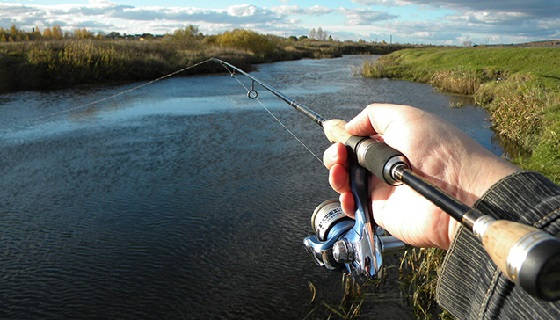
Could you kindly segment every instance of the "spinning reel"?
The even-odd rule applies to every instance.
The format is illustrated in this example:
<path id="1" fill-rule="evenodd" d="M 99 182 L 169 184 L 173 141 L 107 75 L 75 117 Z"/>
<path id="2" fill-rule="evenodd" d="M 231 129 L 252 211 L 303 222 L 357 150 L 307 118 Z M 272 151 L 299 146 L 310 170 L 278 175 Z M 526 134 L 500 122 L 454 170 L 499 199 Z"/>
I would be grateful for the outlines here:
<path id="1" fill-rule="evenodd" d="M 385 230 L 375 225 L 369 204 L 368 181 L 370 176 L 365 169 L 357 164 L 356 159 L 349 159 L 350 165 L 349 167 L 351 187 L 356 209 L 353 218 L 346 216 L 337 200 L 326 200 L 315 209 L 311 218 L 311 225 L 316 234 L 306 237 L 303 242 L 306 248 L 312 255 L 317 264 L 331 270 L 342 270 L 351 274 L 356 280 L 361 281 L 373 278 L 379 272 L 383 262 L 382 253 L 399 250 L 406 246 L 403 242 L 392 236 L 385 236 Z M 355 153 L 348 149 L 349 158 Z"/>

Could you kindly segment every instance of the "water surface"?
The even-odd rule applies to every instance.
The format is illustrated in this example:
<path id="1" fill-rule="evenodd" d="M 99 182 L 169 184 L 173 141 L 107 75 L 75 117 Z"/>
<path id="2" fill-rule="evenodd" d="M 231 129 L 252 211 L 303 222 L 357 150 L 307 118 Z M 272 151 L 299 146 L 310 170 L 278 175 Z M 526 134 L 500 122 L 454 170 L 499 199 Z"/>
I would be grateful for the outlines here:
<path id="1" fill-rule="evenodd" d="M 310 233 L 309 219 L 314 207 L 324 199 L 337 197 L 328 187 L 327 171 L 246 94 L 229 76 L 217 75 L 168 79 L 100 104 L 80 106 L 136 85 L 110 86 L 43 92 L 22 92 L 0 95 L 0 277 L 0 319 L 32 319 L 117 318 L 121 319 L 302 318 L 315 308 L 316 315 L 324 314 L 321 301 L 336 305 L 341 298 L 340 275 L 317 268 L 302 247 L 302 238 Z M 494 153 L 502 154 L 501 148 L 494 143 L 485 112 L 471 105 L 458 109 L 449 108 L 450 97 L 436 92 L 428 85 L 382 79 L 364 79 L 352 74 L 367 56 L 348 56 L 336 59 L 283 62 L 260 65 L 254 75 L 327 117 L 349 119 L 371 101 L 417 105 L 454 123 Z M 318 127 L 263 90 L 260 99 L 320 157 L 328 144 Z M 395 320 L 412 317 L 401 298 L 380 304 L 371 303 L 363 308 L 366 314 Z M 309 281 L 318 286 L 318 301 L 310 305 Z M 390 292 L 397 298 L 398 289 Z"/>

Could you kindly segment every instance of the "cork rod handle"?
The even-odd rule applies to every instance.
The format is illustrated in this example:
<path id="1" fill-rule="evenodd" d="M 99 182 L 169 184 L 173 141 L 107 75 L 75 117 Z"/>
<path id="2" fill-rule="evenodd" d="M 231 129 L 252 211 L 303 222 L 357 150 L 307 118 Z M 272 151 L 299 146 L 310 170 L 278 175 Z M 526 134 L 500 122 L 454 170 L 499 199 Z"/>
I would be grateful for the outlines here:
<path id="1" fill-rule="evenodd" d="M 323 122 L 324 132 L 329 141 L 334 143 L 339 142 L 344 144 L 348 141 L 351 136 L 350 134 L 346 132 L 345 127 L 346 121 L 337 119 L 333 119 L 331 120 L 327 120 Z"/>
<path id="2" fill-rule="evenodd" d="M 543 300 L 554 301 L 560 299 L 560 239 L 533 227 L 521 223 L 504 220 L 499 220 L 490 223 L 481 237 L 482 244 L 492 260 L 503 274 L 510 280 L 520 286 L 529 293 Z"/>

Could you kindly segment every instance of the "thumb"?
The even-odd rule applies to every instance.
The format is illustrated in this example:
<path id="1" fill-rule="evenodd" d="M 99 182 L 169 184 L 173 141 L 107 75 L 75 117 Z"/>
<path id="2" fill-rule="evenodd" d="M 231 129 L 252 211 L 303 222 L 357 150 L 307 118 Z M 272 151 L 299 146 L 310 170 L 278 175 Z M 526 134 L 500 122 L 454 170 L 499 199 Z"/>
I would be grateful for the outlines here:
<path id="1" fill-rule="evenodd" d="M 356 117 L 346 124 L 345 129 L 349 134 L 363 136 L 371 136 L 377 134 L 383 135 L 389 128 L 394 121 L 400 119 L 407 111 L 407 109 L 414 109 L 411 107 L 402 105 L 382 104 L 371 104 L 359 113 Z"/>

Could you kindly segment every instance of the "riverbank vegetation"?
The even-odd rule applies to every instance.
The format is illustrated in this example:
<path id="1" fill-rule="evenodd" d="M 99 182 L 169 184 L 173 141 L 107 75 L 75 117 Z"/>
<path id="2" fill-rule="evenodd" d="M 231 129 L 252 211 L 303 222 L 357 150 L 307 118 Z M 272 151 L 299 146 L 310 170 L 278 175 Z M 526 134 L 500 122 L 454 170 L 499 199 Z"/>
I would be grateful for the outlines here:
<path id="1" fill-rule="evenodd" d="M 149 34 L 130 36 L 113 33 L 96 35 L 83 29 L 63 33 L 60 27 L 55 26 L 41 31 L 37 28 L 30 32 L 25 32 L 13 26 L 8 30 L 0 29 L 0 92 L 20 90 L 37 90 L 68 87 L 81 84 L 146 80 L 161 76 L 212 57 L 219 57 L 243 68 L 250 69 L 251 64 L 257 63 L 305 58 L 337 57 L 346 54 L 385 54 L 402 48 L 403 46 L 380 43 L 356 42 L 346 41 L 312 40 L 305 37 L 294 37 L 286 38 L 238 29 L 215 35 L 203 35 L 195 26 L 189 26 L 169 34 L 156 36 Z M 205 64 L 187 71 L 181 75 L 206 73 L 223 71 L 221 66 L 214 64 Z"/>
<path id="2" fill-rule="evenodd" d="M 473 96 L 476 103 L 488 110 L 494 129 L 511 147 L 507 150 L 513 161 L 525 169 L 538 171 L 560 184 L 560 49 L 556 48 L 486 47 L 475 48 L 426 48 L 406 49 L 381 57 L 376 62 L 368 62 L 363 65 L 361 72 L 365 77 L 384 77 L 428 83 L 443 91 Z M 401 279 L 405 290 L 409 295 L 417 317 L 427 319 L 433 318 L 440 308 L 434 303 L 437 269 L 443 260 L 444 251 L 436 249 L 414 249 L 413 254 L 405 255 L 401 266 L 405 266 L 406 272 L 402 272 Z M 442 313 L 439 318 L 446 318 L 446 314 Z"/>
<path id="3" fill-rule="evenodd" d="M 516 146 L 517 151 L 510 155 L 514 161 L 526 169 L 540 171 L 556 182 L 560 183 L 560 50 L 555 48 L 419 48 L 402 50 L 382 57 L 375 63 L 366 63 L 362 69 L 363 76 L 397 78 L 428 83 L 444 91 L 468 95 L 472 95 L 477 103 L 488 110 L 494 127 L 499 136 Z"/>

